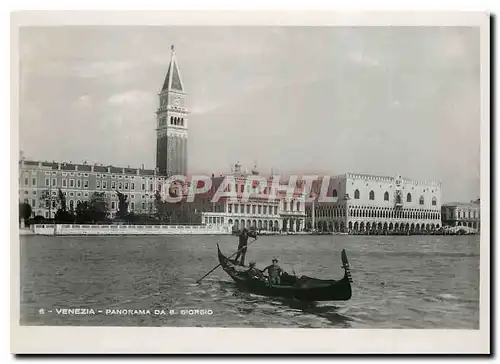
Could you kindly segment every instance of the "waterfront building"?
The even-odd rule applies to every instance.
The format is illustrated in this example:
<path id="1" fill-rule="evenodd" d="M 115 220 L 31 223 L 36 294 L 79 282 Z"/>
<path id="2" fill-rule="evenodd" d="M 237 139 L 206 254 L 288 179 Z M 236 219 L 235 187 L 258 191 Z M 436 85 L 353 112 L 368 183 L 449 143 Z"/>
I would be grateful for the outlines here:
<path id="1" fill-rule="evenodd" d="M 46 218 L 54 218 L 56 212 L 59 207 L 58 202 L 58 190 L 60 189 L 66 197 L 67 208 L 74 211 L 80 202 L 88 201 L 94 192 L 103 192 L 107 203 L 111 218 L 115 217 L 118 207 L 118 199 L 116 190 L 126 195 L 129 203 L 128 210 L 135 213 L 154 213 L 154 200 L 155 194 L 167 177 L 157 175 L 155 170 L 148 169 L 84 164 L 78 164 L 59 162 L 48 162 L 21 160 L 19 176 L 19 201 L 30 204 L 32 211 L 32 216 L 42 216 Z"/>
<path id="2" fill-rule="evenodd" d="M 314 230 L 355 233 L 365 233 L 379 231 L 391 232 L 396 231 L 410 232 L 419 231 L 432 231 L 441 228 L 441 183 L 433 181 L 419 181 L 401 177 L 381 176 L 352 173 L 348 173 L 330 178 L 325 195 L 332 201 L 322 202 L 320 196 L 322 179 L 313 184 L 313 192 L 316 197 L 314 203 L 308 203 L 306 210 L 307 216 L 306 229 L 313 229 L 312 223 L 314 218 Z"/>
<path id="3" fill-rule="evenodd" d="M 95 164 L 66 162 L 27 160 L 21 157 L 19 163 L 19 201 L 30 204 L 33 216 L 42 216 L 46 218 L 54 218 L 58 205 L 57 193 L 60 188 L 66 197 L 68 210 L 75 210 L 78 203 L 89 200 L 94 192 L 104 192 L 111 218 L 115 217 L 118 207 L 116 189 L 127 196 L 129 212 L 150 214 L 155 211 L 154 196 L 168 176 L 181 174 L 187 175 L 188 110 L 186 104 L 187 94 L 181 76 L 175 52 L 172 45 L 171 59 L 159 95 L 159 106 L 156 112 L 157 117 L 156 124 L 157 128 L 156 169 L 151 169 Z"/>
<path id="4" fill-rule="evenodd" d="M 332 198 L 330 202 L 306 203 L 306 197 L 299 187 L 291 196 L 279 188 L 268 195 L 252 196 L 246 201 L 243 197 L 249 177 L 260 175 L 256 168 L 249 173 L 242 171 L 241 166 L 238 162 L 229 175 L 235 178 L 237 197 L 224 197 L 213 203 L 212 198 L 227 175 L 213 176 L 211 190 L 198 196 L 190 203 L 184 197 L 176 204 L 167 204 L 165 210 L 171 218 L 174 213 L 178 215 L 177 223 L 200 223 L 230 226 L 236 230 L 245 227 L 265 231 L 301 231 L 305 228 L 332 231 L 364 232 L 373 230 L 402 231 L 434 230 L 441 227 L 441 184 L 436 182 L 421 182 L 399 177 L 384 177 L 349 173 L 329 179 L 327 196 Z M 53 218 L 58 208 L 58 188 L 66 195 L 67 209 L 75 211 L 79 202 L 89 200 L 95 192 L 104 193 L 111 219 L 115 217 L 118 209 L 117 190 L 128 197 L 128 211 L 138 214 L 152 214 L 156 212 L 155 194 L 160 191 L 163 201 L 170 192 L 162 188 L 168 177 L 176 175 L 187 176 L 187 162 L 188 122 L 187 95 L 181 76 L 175 52 L 172 46 L 171 60 L 158 97 L 159 105 L 156 111 L 156 169 L 136 168 L 97 164 L 64 162 L 51 162 L 21 159 L 19 165 L 19 201 L 31 204 L 33 216 L 41 215 L 46 218 Z M 267 179 L 269 193 L 276 188 L 271 177 Z M 322 180 L 318 180 L 313 187 L 315 193 L 319 195 Z M 184 188 L 190 188 L 189 182 L 184 184 Z"/>
<path id="5" fill-rule="evenodd" d="M 289 197 L 279 189 L 272 185 L 272 178 L 266 178 L 267 184 L 260 196 L 249 195 L 246 201 L 242 198 L 246 189 L 250 189 L 249 183 L 254 175 L 258 177 L 259 173 L 255 167 L 250 173 L 242 171 L 240 163 L 236 163 L 232 171 L 221 176 L 212 178 L 212 187 L 207 193 L 197 196 L 191 204 L 191 209 L 193 213 L 201 212 L 202 218 L 202 223 L 213 225 L 226 225 L 235 230 L 239 230 L 244 227 L 261 231 L 303 231 L 305 224 L 305 198 L 297 192 Z M 211 202 L 214 195 L 228 175 L 234 178 L 236 193 L 234 197 L 222 197 L 216 202 Z M 274 193 L 271 197 L 271 188 L 275 188 Z"/>
<path id="6" fill-rule="evenodd" d="M 467 227 L 480 231 L 480 199 L 474 201 L 468 202 L 455 202 L 443 204 L 441 209 L 442 213 L 442 220 L 443 226 L 462 226 Z"/>

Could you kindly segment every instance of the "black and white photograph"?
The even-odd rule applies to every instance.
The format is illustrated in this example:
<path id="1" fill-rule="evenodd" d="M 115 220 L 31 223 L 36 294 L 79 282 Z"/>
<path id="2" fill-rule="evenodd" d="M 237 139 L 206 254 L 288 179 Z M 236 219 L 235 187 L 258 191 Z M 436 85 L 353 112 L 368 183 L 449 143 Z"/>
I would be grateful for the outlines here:
<path id="1" fill-rule="evenodd" d="M 484 98 L 488 93 L 489 66 L 488 15 L 477 13 L 458 17 L 472 21 L 454 24 L 395 20 L 395 23 L 309 24 L 204 24 L 168 22 L 149 24 L 38 23 L 15 26 L 17 110 L 11 123 L 17 126 L 13 196 L 18 217 L 12 236 L 17 278 L 15 316 L 19 330 L 84 329 L 94 330 L 147 328 L 152 330 L 209 329 L 259 329 L 266 336 L 283 329 L 342 338 L 362 332 L 372 338 L 388 332 L 394 337 L 410 331 L 433 344 L 428 332 L 474 335 L 462 348 L 471 352 L 489 350 L 489 221 L 489 119 Z M 324 348 L 339 351 L 334 342 Z"/>

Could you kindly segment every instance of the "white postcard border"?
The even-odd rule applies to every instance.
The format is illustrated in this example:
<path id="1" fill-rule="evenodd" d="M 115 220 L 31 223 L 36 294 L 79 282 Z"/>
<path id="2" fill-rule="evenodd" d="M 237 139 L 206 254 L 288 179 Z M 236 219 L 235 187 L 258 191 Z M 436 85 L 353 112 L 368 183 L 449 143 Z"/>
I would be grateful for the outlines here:
<path id="1" fill-rule="evenodd" d="M 376 12 L 286 11 L 211 11 L 167 12 L 157 11 L 109 12 L 79 11 L 23 12 L 13 13 L 11 19 L 11 195 L 12 216 L 17 216 L 18 166 L 18 65 L 17 32 L 18 26 L 111 25 L 155 25 L 159 26 L 176 25 L 234 25 L 277 26 L 366 26 L 386 25 L 399 26 L 480 26 L 481 58 L 481 204 L 480 283 L 480 330 L 462 330 L 302 329 L 250 329 L 139 327 L 36 327 L 19 325 L 20 307 L 19 271 L 20 267 L 20 248 L 17 218 L 11 219 L 11 352 L 16 353 L 255 353 L 478 353 L 490 353 L 490 128 L 490 26 L 488 14 L 479 12 Z"/>

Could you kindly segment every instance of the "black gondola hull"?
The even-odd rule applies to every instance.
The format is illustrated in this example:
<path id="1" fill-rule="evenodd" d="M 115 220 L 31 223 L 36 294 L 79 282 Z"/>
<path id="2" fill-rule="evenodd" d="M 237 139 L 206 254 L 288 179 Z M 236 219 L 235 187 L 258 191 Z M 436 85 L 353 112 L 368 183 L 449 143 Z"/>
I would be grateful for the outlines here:
<path id="1" fill-rule="evenodd" d="M 273 285 L 272 287 L 265 281 L 258 279 L 253 279 L 240 270 L 238 266 L 234 265 L 232 261 L 225 257 L 217 245 L 219 262 L 226 273 L 235 281 L 236 285 L 240 290 L 260 295 L 274 297 L 279 297 L 304 301 L 345 301 L 350 299 L 352 295 L 350 274 L 345 251 L 343 251 L 342 258 L 344 263 L 345 271 L 344 277 L 339 280 L 324 280 L 307 277 L 296 278 L 298 277 L 285 274 L 281 279 L 283 283 L 287 282 L 290 285 Z"/>

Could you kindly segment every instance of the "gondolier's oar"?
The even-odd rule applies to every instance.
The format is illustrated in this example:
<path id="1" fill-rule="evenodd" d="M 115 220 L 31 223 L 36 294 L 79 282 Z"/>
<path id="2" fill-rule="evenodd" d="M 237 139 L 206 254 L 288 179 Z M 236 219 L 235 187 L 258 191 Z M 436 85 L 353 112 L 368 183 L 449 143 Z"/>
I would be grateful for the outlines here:
<path id="1" fill-rule="evenodd" d="M 230 258 L 236 255 L 240 252 L 242 251 L 252 244 L 257 241 L 258 237 L 258 235 L 253 241 L 247 244 L 248 245 L 240 249 L 229 257 Z M 217 269 L 221 264 L 220 263 L 216 266 L 202 277 L 195 283 L 199 283 L 206 277 L 211 273 Z"/>

